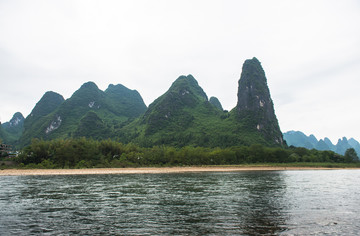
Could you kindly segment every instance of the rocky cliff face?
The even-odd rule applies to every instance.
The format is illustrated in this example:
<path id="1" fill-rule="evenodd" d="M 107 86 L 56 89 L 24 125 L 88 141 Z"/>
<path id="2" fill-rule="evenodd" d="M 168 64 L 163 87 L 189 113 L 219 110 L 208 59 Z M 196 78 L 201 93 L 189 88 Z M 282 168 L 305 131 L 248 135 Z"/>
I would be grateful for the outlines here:
<path id="1" fill-rule="evenodd" d="M 21 126 L 23 125 L 24 119 L 23 115 L 19 112 L 16 112 L 13 116 L 11 120 L 8 122 L 6 122 L 3 124 L 2 125 L 4 129 L 9 129 Z"/>
<path id="2" fill-rule="evenodd" d="M 250 129 L 256 129 L 265 136 L 263 137 L 273 143 L 283 145 L 284 143 L 282 134 L 275 114 L 273 102 L 271 98 L 265 74 L 260 62 L 255 58 L 244 61 L 242 72 L 239 82 L 238 93 L 238 100 L 236 108 L 239 118 L 247 120 Z"/>

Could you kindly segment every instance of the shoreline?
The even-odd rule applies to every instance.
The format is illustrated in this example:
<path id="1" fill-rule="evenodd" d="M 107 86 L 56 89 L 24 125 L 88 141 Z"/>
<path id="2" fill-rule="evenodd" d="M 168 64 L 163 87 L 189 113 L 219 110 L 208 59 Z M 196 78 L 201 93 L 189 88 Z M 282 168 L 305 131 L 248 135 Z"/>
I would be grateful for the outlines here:
<path id="1" fill-rule="evenodd" d="M 78 169 L 8 169 L 0 170 L 0 176 L 26 176 L 59 175 L 90 175 L 113 174 L 152 174 L 175 173 L 180 173 L 203 172 L 229 172 L 252 171 L 273 171 L 306 170 L 328 170 L 351 169 L 360 169 L 358 168 L 339 168 L 317 167 L 282 167 L 260 166 L 233 167 L 229 166 L 220 167 L 216 166 L 208 166 L 204 167 L 153 167 L 131 168 L 100 168 Z"/>

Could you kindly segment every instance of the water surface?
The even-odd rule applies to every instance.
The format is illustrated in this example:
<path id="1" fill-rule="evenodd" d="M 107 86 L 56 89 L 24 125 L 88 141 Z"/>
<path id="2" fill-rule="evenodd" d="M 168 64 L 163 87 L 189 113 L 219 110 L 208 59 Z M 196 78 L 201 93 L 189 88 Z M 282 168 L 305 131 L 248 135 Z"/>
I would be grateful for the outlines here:
<path id="1" fill-rule="evenodd" d="M 0 235 L 29 235 L 88 234 L 149 235 L 169 234 L 182 235 L 252 235 L 256 234 L 273 235 L 277 234 L 292 235 L 323 235 L 333 234 L 356 235 L 360 234 L 360 170 L 319 170 L 315 171 L 256 171 L 170 174 L 143 174 L 44 176 L 0 176 Z"/>

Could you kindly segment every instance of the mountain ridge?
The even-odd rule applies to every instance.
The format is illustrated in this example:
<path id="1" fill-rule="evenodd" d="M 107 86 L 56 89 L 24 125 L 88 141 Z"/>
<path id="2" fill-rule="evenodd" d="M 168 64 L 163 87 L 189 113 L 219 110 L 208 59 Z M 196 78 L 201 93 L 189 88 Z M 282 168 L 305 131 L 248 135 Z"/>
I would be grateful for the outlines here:
<path id="1" fill-rule="evenodd" d="M 128 94 L 133 94 L 133 98 L 140 95 L 137 91 L 128 89 L 124 86 L 110 85 L 106 91 L 101 91 L 94 82 L 89 81 L 85 83 L 77 90 L 73 93 L 71 97 L 52 107 L 52 111 L 38 118 L 38 122 L 31 127 L 25 127 L 25 131 L 21 141 L 22 145 L 30 144 L 31 138 L 51 139 L 77 137 L 106 138 L 111 138 L 113 134 L 109 132 L 105 135 L 104 131 L 108 130 L 116 129 L 116 125 L 125 122 L 129 119 L 144 111 L 146 107 L 141 97 L 136 99 L 134 103 L 129 99 L 122 99 L 122 96 L 118 94 L 127 90 Z M 101 129 L 101 132 L 92 132 L 91 129 Z M 134 111 L 129 111 L 129 107 L 133 107 Z M 99 134 L 98 137 L 89 134 Z M 48 104 L 44 102 L 43 104 L 47 106 Z M 34 116 L 32 112 L 30 117 Z M 49 93 L 45 93 L 45 96 Z"/>
<path id="2" fill-rule="evenodd" d="M 192 75 L 178 77 L 166 92 L 155 100 L 149 107 L 143 116 L 139 118 L 138 123 L 131 124 L 125 128 L 128 137 L 135 137 L 133 140 L 140 143 L 145 146 L 160 145 L 171 145 L 179 147 L 186 145 L 213 147 L 226 147 L 240 145 L 249 145 L 257 143 L 269 146 L 285 146 L 275 113 L 266 78 L 260 63 L 256 58 L 244 61 L 243 70 L 239 79 L 238 100 L 238 105 L 229 112 L 224 111 L 209 101 L 206 94 Z M 246 93 L 243 88 L 244 83 L 258 90 L 255 94 Z M 257 107 L 250 103 L 253 99 L 261 98 L 262 105 Z M 262 71 L 262 73 L 253 73 L 253 70 Z M 241 108 L 244 99 L 244 109 Z"/>
<path id="3" fill-rule="evenodd" d="M 285 146 L 272 101 L 265 73 L 258 59 L 252 58 L 244 62 L 238 85 L 238 98 L 237 105 L 229 112 L 223 110 L 220 101 L 214 97 L 209 98 L 192 74 L 179 76 L 172 84 L 168 90 L 146 107 L 140 94 L 135 90 L 131 90 L 120 84 L 116 85 L 110 84 L 105 91 L 100 90 L 96 84 L 90 81 L 85 83 L 66 100 L 59 94 L 52 92 L 47 92 L 34 107 L 32 112 L 25 120 L 24 132 L 20 139 L 21 146 L 28 145 L 33 137 L 46 140 L 85 137 L 97 139 L 104 139 L 111 138 L 125 143 L 134 142 L 144 146 L 163 145 L 171 145 L 177 147 L 187 146 L 222 147 L 249 145 L 257 143 L 267 146 Z"/>
<path id="4" fill-rule="evenodd" d="M 350 138 L 349 140 L 345 137 L 339 138 L 336 144 L 333 144 L 330 139 L 326 137 L 323 139 L 318 140 L 315 136 L 311 134 L 312 135 L 306 136 L 303 132 L 299 131 L 295 131 L 291 130 L 293 131 L 288 131 L 284 133 L 284 138 L 289 146 L 302 147 L 309 149 L 315 149 L 323 151 L 327 150 L 335 152 L 343 156 L 348 148 L 354 148 L 357 153 L 360 154 L 360 143 L 356 140 L 354 138 Z"/>

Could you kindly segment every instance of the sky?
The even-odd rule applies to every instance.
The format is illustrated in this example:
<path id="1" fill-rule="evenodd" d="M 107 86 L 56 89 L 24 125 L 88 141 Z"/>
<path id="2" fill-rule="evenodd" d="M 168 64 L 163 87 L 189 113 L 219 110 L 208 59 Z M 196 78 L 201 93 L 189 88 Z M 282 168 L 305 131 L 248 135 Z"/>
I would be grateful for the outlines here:
<path id="1" fill-rule="evenodd" d="M 120 1 L 68 0 L 38 1 L 0 0 L 0 122 L 9 121 L 14 113 L 20 111 L 26 118 L 46 91 L 54 91 L 68 98 L 86 81 L 94 81 L 102 91 L 110 84 L 121 84 L 140 93 L 147 106 L 163 94 L 180 75 L 192 74 L 209 97 L 214 96 L 218 98 L 225 109 L 230 110 L 236 106 L 238 84 L 244 60 L 257 57 L 264 68 L 281 131 L 298 130 L 308 135 L 314 134 L 318 139 L 328 137 L 335 143 L 343 136 L 352 137 L 360 141 L 360 92 L 360 0 L 305 0 L 301 1 L 287 0 L 127 0 Z"/>

